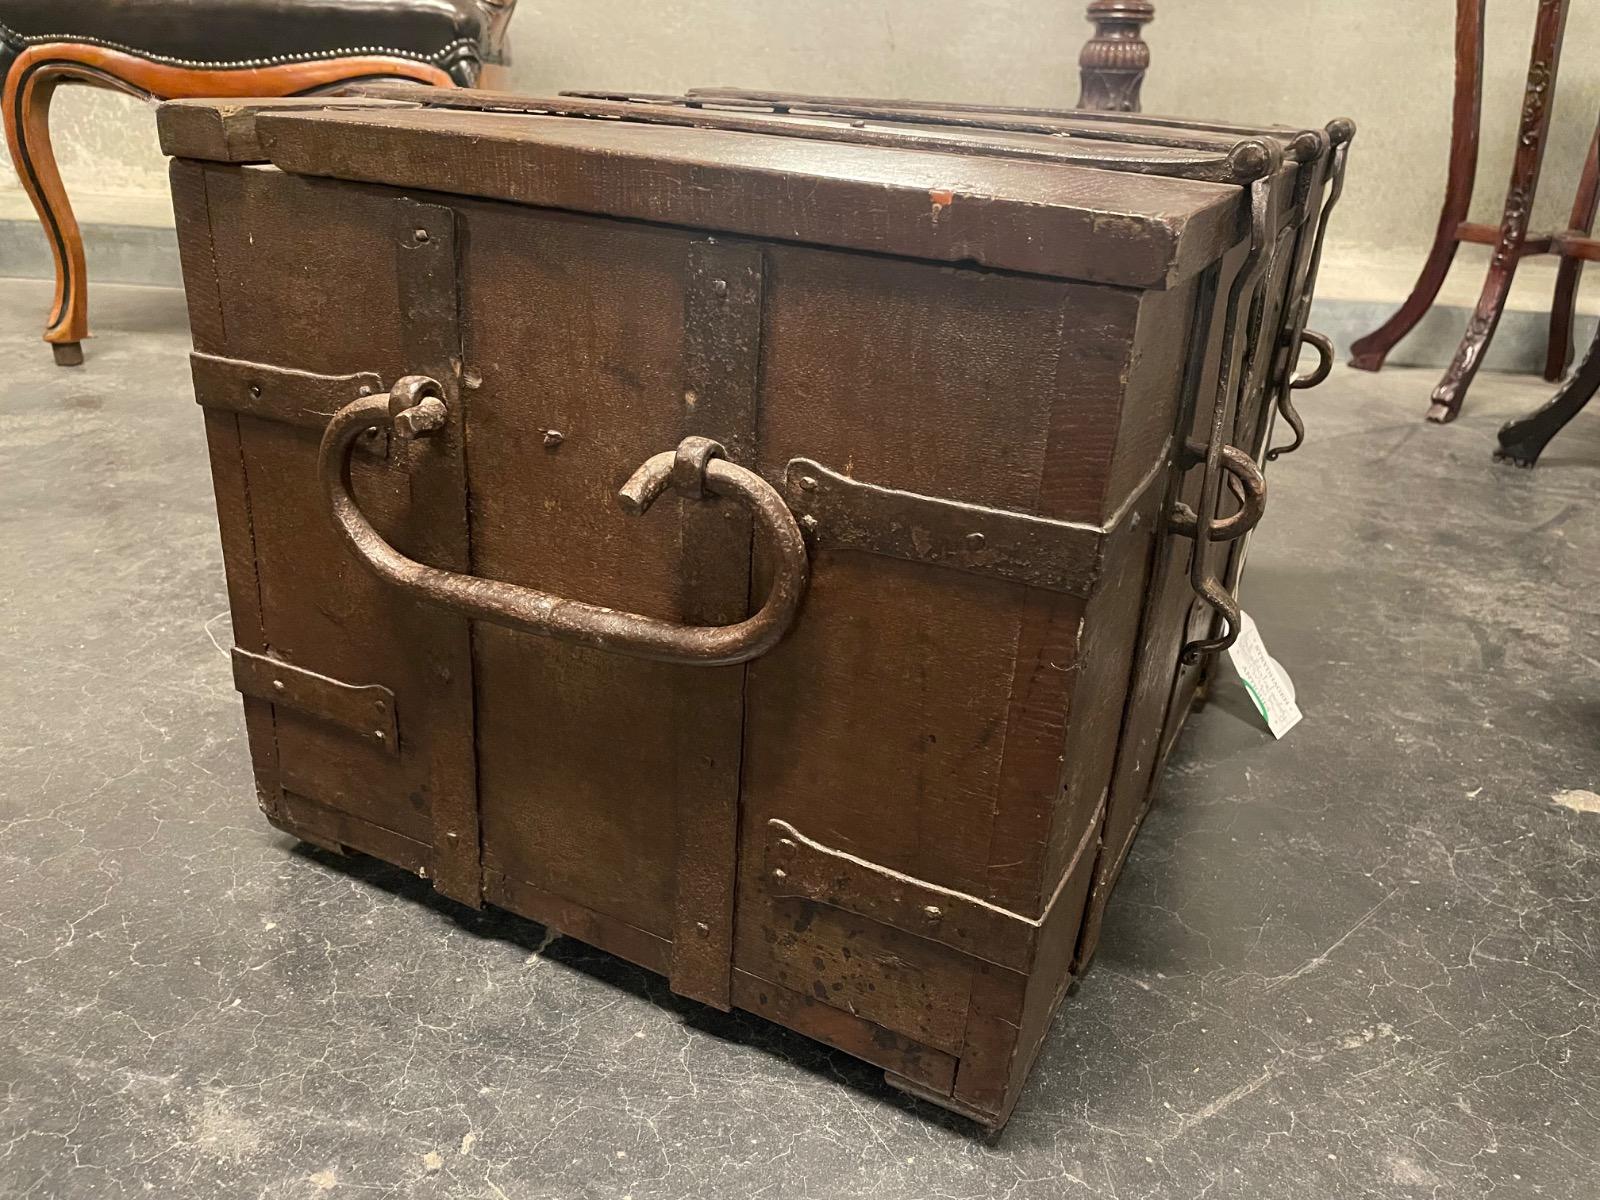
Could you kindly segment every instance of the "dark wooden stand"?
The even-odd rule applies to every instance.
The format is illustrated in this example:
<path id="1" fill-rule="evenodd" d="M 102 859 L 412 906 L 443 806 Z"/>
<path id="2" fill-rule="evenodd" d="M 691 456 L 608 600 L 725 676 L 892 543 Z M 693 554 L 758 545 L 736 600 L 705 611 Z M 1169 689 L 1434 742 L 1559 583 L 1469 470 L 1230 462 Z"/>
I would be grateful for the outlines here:
<path id="1" fill-rule="evenodd" d="M 1140 89 L 1150 61 L 1149 46 L 1142 40 L 1142 27 L 1155 19 L 1153 0 L 1094 0 L 1088 6 L 1087 17 L 1095 26 L 1095 34 L 1080 53 L 1081 89 L 1078 108 L 1115 112 L 1138 112 L 1140 108 Z"/>
<path id="2" fill-rule="evenodd" d="M 1550 440 L 1586 406 L 1600 388 L 1600 336 L 1597 336 L 1583 364 L 1562 389 L 1540 409 L 1526 417 L 1503 426 L 1498 435 L 1498 445 L 1494 456 L 1497 461 L 1510 462 L 1523 467 L 1533 467 Z"/>
<path id="3" fill-rule="evenodd" d="M 1545 405 L 1527 417 L 1509 423 L 1500 429 L 1495 459 L 1532 468 L 1549 441 L 1588 404 L 1600 388 L 1600 331 L 1585 359 L 1568 383 Z M 1566 296 L 1567 334 L 1570 340 L 1571 303 L 1583 262 L 1600 260 L 1600 240 L 1572 232 L 1557 236 L 1563 259 L 1557 294 L 1558 305 Z M 1590 222 L 1595 214 L 1596 180 L 1600 173 L 1600 127 L 1596 130 L 1582 182 L 1578 204 Z"/>
<path id="4" fill-rule="evenodd" d="M 1600 140 L 1590 150 L 1567 232 L 1529 235 L 1528 224 L 1538 184 L 1554 98 L 1569 0 L 1540 0 L 1512 175 L 1499 226 L 1474 224 L 1467 220 L 1477 165 L 1482 105 L 1485 12 L 1488 0 L 1458 0 L 1456 26 L 1456 76 L 1450 168 L 1444 203 L 1434 242 L 1412 294 L 1385 325 L 1352 345 L 1352 367 L 1378 371 L 1394 346 L 1414 328 L 1438 296 L 1458 246 L 1464 242 L 1495 247 L 1482 293 L 1458 350 L 1432 397 L 1427 419 L 1443 423 L 1456 418 L 1499 322 L 1520 260 L 1526 256 L 1552 253 L 1563 256 L 1552 311 L 1545 377 L 1558 380 L 1571 363 L 1574 304 L 1583 261 L 1594 259 L 1587 234 L 1593 223 L 1600 186 Z"/>

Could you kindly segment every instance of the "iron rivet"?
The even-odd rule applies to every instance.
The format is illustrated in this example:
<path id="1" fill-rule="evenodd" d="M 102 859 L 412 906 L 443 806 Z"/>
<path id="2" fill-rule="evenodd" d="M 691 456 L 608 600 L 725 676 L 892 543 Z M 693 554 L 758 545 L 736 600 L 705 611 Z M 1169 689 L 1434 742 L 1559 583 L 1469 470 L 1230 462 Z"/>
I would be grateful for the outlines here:
<path id="1" fill-rule="evenodd" d="M 386 702 L 380 699 L 375 702 L 375 708 L 378 713 L 382 714 L 386 712 L 387 710 Z"/>
<path id="2" fill-rule="evenodd" d="M 819 523 L 815 515 L 807 514 L 801 517 L 801 525 L 809 532 L 814 532 L 819 528 Z"/>
<path id="3" fill-rule="evenodd" d="M 561 432 L 552 429 L 544 430 L 543 437 L 543 443 L 545 447 L 553 449 L 560 446 L 564 440 L 564 436 Z"/>
<path id="4" fill-rule="evenodd" d="M 929 905 L 924 908 L 924 914 L 929 920 L 936 921 L 942 919 L 942 911 L 936 906 Z"/>
<path id="5" fill-rule="evenodd" d="M 720 279 L 715 279 L 712 283 L 712 293 L 718 297 L 725 297 L 728 292 L 728 284 L 726 280 Z"/>
<path id="6" fill-rule="evenodd" d="M 790 839 L 785 837 L 778 840 L 777 844 L 779 848 L 787 851 L 795 849 L 795 843 Z"/>
<path id="7" fill-rule="evenodd" d="M 781 868 L 774 868 L 772 872 L 773 879 L 781 881 L 787 878 L 787 873 Z"/>
<path id="8" fill-rule="evenodd" d="M 272 686 L 275 690 L 280 692 L 284 690 L 286 686 L 283 680 L 279 679 L 275 679 Z"/>
<path id="9" fill-rule="evenodd" d="M 370 385 L 362 384 L 358 389 L 358 396 L 363 397 L 367 397 L 373 394 L 373 389 Z"/>
<path id="10" fill-rule="evenodd" d="M 458 840 L 459 836 L 457 832 L 453 831 L 447 831 L 446 838 L 452 841 Z"/>
<path id="11" fill-rule="evenodd" d="M 259 399 L 262 394 L 262 386 L 258 383 L 251 383 L 248 388 L 250 396 Z"/>
<path id="12" fill-rule="evenodd" d="M 817 481 L 814 477 L 808 476 L 802 476 L 799 481 L 799 486 L 804 490 L 815 490 L 817 486 Z"/>
<path id="13" fill-rule="evenodd" d="M 710 931 L 709 925 L 704 922 L 696 922 L 696 929 L 700 936 L 708 938 Z"/>
<path id="14" fill-rule="evenodd" d="M 422 228 L 418 228 L 414 230 L 414 238 L 417 243 L 425 243 L 429 241 L 429 235 L 427 230 Z"/>
<path id="15" fill-rule="evenodd" d="M 1130 524 L 1132 528 L 1138 528 L 1142 520 L 1142 515 L 1138 513 L 1134 513 L 1131 518 Z"/>
<path id="16" fill-rule="evenodd" d="M 373 736 L 377 741 L 382 742 L 386 741 L 386 733 L 382 730 L 373 730 Z"/>
<path id="17" fill-rule="evenodd" d="M 967 545 L 970 550 L 980 550 L 984 545 L 986 540 L 984 534 L 977 532 L 972 532 L 967 535 L 965 540 Z"/>

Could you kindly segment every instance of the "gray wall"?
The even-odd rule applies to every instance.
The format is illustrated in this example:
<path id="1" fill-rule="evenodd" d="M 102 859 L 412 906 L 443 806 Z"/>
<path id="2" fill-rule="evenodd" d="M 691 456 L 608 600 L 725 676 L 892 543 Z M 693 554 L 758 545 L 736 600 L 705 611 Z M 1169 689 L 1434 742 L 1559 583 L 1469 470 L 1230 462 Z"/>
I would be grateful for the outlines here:
<path id="1" fill-rule="evenodd" d="M 530 92 L 593 85 L 668 91 L 711 82 L 862 94 L 907 95 L 1034 104 L 1070 104 L 1077 94 L 1076 54 L 1087 32 L 1081 0 L 813 0 L 798 4 L 761 0 L 523 0 L 513 28 L 516 88 Z M 1448 144 L 1454 0 L 1157 0 L 1159 17 L 1148 33 L 1156 61 L 1146 87 L 1146 110 L 1241 120 L 1319 124 L 1336 115 L 1354 116 L 1362 128 L 1333 253 L 1356 256 L 1426 245 L 1436 220 Z M 69 88 L 58 94 L 59 153 L 73 191 L 150 198 L 165 188 L 148 109 L 122 97 Z M 1582 51 L 1600 43 L 1600 4 L 1575 4 L 1549 162 L 1535 223 L 1562 226 L 1600 100 L 1600 61 Z M 1479 219 L 1493 219 L 1505 187 L 1536 0 L 1493 0 Z"/>

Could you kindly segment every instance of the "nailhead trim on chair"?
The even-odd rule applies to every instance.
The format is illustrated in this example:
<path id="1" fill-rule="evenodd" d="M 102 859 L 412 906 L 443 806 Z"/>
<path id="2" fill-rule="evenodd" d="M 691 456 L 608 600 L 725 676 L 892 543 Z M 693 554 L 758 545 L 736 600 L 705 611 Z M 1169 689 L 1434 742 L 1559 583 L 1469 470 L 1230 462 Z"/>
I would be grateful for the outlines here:
<path id="1" fill-rule="evenodd" d="M 155 54 L 133 47 L 94 37 L 65 33 L 41 35 L 22 35 L 0 22 L 0 36 L 8 41 L 29 46 L 62 42 L 86 44 L 135 55 L 153 62 L 195 69 L 250 69 L 339 57 L 373 56 L 396 57 L 438 65 L 475 46 L 476 39 L 465 37 L 455 39 L 430 55 L 388 47 L 343 47 L 243 60 L 197 61 Z"/>

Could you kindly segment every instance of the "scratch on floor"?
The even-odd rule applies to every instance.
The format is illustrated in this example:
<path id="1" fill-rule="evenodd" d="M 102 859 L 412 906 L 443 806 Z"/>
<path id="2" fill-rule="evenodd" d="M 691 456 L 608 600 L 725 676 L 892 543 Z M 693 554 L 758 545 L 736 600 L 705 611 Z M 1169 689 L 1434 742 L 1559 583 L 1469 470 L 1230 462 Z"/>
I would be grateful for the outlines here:
<path id="1" fill-rule="evenodd" d="M 1248 1097 L 1276 1078 L 1281 1072 L 1269 1066 L 1260 1075 L 1211 1102 L 1194 1113 L 1183 1116 L 1174 1132 L 1165 1141 L 1176 1140 L 1197 1126 L 1217 1115 L 1239 1101 Z"/>
<path id="2" fill-rule="evenodd" d="M 1325 965 L 1330 955 L 1367 923 L 1383 907 L 1401 890 L 1396 887 L 1363 915 L 1355 924 L 1333 943 L 1320 953 L 1306 961 L 1293 971 L 1273 978 L 1268 981 L 1266 990 L 1271 991 Z"/>

